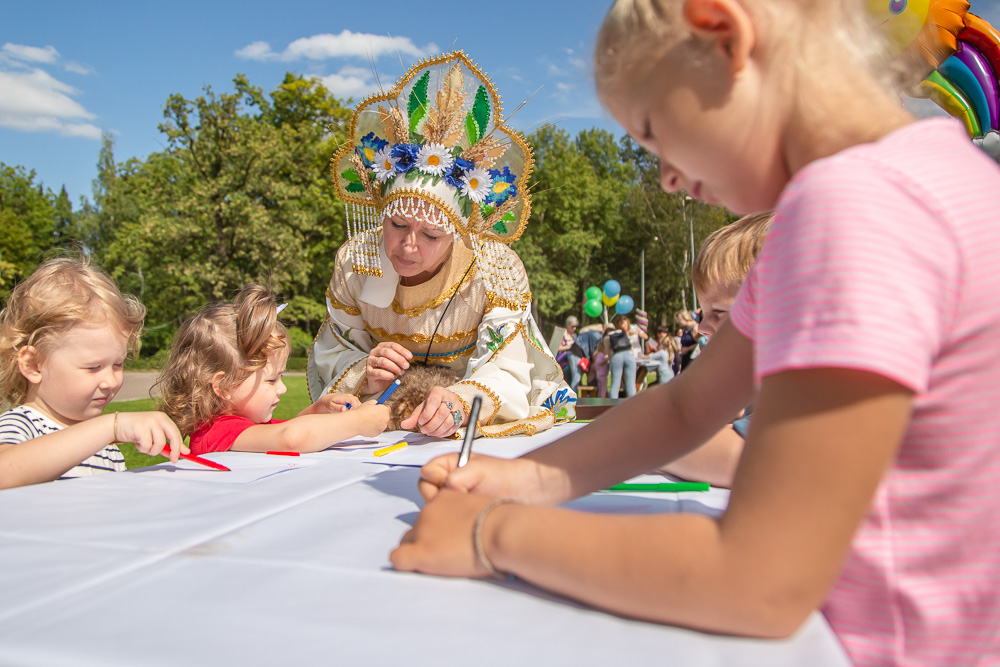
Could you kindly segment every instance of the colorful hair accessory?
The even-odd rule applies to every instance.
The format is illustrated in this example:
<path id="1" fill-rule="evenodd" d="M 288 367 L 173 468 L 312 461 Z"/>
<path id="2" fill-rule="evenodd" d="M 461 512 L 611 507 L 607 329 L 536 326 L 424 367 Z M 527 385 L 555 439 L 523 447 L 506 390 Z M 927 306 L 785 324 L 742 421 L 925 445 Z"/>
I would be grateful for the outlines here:
<path id="1" fill-rule="evenodd" d="M 380 236 L 383 219 L 400 214 L 441 228 L 451 235 L 468 239 L 489 289 L 502 297 L 516 296 L 514 281 L 510 281 L 507 254 L 499 244 L 509 244 L 521 235 L 531 212 L 527 185 L 533 164 L 532 151 L 523 136 L 505 125 L 500 96 L 485 74 L 461 50 L 424 60 L 405 73 L 390 90 L 366 98 L 356 108 L 349 127 L 353 141 L 341 148 L 332 159 L 334 185 L 346 208 L 351 258 L 356 272 L 371 276 L 381 276 Z"/>

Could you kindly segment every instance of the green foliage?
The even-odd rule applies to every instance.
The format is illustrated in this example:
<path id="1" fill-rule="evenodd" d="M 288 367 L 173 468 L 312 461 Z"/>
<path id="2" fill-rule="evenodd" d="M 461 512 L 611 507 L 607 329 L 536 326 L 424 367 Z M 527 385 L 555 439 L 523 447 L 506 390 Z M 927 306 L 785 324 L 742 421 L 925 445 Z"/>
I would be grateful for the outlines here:
<path id="1" fill-rule="evenodd" d="M 234 92 L 218 93 L 209 88 L 193 101 L 174 94 L 167 101 L 160 130 L 167 138 L 167 150 L 150 155 L 146 160 L 114 164 L 108 139 L 102 154 L 94 198 L 110 208 L 99 217 L 100 236 L 110 239 L 103 246 L 103 260 L 123 287 L 144 295 L 150 324 L 170 323 L 174 327 L 208 301 L 225 299 L 247 282 L 268 282 L 285 298 L 305 297 L 321 305 L 336 249 L 344 238 L 343 209 L 327 179 L 327 164 L 336 144 L 341 141 L 348 113 L 316 79 L 304 79 L 290 74 L 269 96 L 240 75 L 234 79 Z"/>
<path id="2" fill-rule="evenodd" d="M 0 162 L 0 305 L 4 302 L 15 284 L 29 275 L 40 262 L 47 258 L 79 249 L 81 234 L 64 186 L 58 196 L 35 181 L 35 172 L 20 166 L 13 167 Z"/>
<path id="3" fill-rule="evenodd" d="M 91 204 L 84 200 L 75 212 L 63 190 L 57 195 L 38 184 L 32 171 L 0 164 L 0 300 L 45 257 L 80 244 L 116 279 L 122 290 L 138 295 L 149 308 L 143 344 L 144 363 L 163 358 L 178 323 L 210 301 L 229 298 L 243 283 L 265 281 L 289 304 L 281 317 L 289 326 L 296 355 L 305 352 L 326 316 L 324 294 L 332 273 L 336 250 L 344 240 L 344 208 L 328 180 L 329 158 L 344 140 L 351 112 L 315 79 L 290 74 L 269 94 L 237 74 L 230 92 L 207 89 L 193 99 L 171 94 L 164 107 L 164 150 L 122 162 L 115 161 L 113 137 L 103 136 Z M 612 277 L 640 305 L 642 258 L 645 254 L 645 297 L 652 325 L 670 320 L 675 309 L 693 306 L 690 282 L 691 253 L 707 235 L 733 218 L 722 210 L 661 190 L 656 159 L 632 141 L 595 128 L 575 135 L 548 127 L 530 137 L 537 163 L 532 182 L 532 217 L 521 241 L 514 244 L 529 273 L 536 317 L 546 330 L 572 313 L 586 323 L 583 291 Z M 490 111 L 486 89 L 480 88 L 463 126 L 473 144 L 488 128 Z M 423 76 L 413 87 L 408 102 L 411 138 L 427 110 L 427 82 Z M 348 189 L 361 189 L 358 175 L 347 169 Z M 508 213 L 494 228 L 504 234 L 512 218 Z M 466 215 L 472 210 L 470 200 L 459 200 Z"/>

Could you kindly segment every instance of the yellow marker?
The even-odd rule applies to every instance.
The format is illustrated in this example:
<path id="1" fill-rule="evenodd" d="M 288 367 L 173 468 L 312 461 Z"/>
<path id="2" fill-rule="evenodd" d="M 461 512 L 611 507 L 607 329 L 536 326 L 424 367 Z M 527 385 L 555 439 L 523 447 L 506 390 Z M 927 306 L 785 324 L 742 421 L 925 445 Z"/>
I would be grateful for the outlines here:
<path id="1" fill-rule="evenodd" d="M 403 441 L 398 443 L 379 449 L 373 452 L 374 456 L 379 457 L 383 456 L 406 447 L 408 442 Z"/>

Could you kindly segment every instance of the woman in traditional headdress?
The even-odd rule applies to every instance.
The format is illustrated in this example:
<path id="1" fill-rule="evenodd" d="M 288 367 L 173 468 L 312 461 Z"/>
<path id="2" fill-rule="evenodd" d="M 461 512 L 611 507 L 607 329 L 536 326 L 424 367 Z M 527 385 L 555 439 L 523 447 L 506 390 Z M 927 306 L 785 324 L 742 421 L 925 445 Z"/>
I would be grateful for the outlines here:
<path id="1" fill-rule="evenodd" d="M 328 316 L 314 342 L 308 365 L 309 390 L 313 398 L 327 392 L 347 392 L 366 398 L 384 390 L 396 378 L 418 365 L 449 367 L 456 381 L 448 386 L 434 386 L 401 427 L 445 438 L 466 425 L 473 396 L 483 397 L 477 432 L 489 436 L 536 432 L 573 418 L 576 398 L 543 340 L 530 311 L 531 293 L 523 264 L 508 244 L 520 236 L 531 212 L 527 184 L 534 159 L 524 138 L 505 126 L 499 96 L 491 81 L 461 52 L 453 52 L 415 65 L 389 91 L 367 98 L 356 108 L 350 125 L 351 141 L 332 158 L 334 184 L 346 207 L 350 239 L 340 248 L 327 294 Z"/>

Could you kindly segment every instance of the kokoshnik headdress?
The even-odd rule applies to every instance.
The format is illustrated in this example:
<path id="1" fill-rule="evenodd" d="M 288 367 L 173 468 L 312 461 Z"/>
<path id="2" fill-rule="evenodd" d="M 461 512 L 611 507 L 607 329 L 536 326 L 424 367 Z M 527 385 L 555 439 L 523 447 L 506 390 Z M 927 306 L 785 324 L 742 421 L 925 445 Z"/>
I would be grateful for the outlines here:
<path id="1" fill-rule="evenodd" d="M 404 74 L 389 91 L 365 98 L 355 109 L 349 130 L 352 141 L 339 149 L 332 159 L 333 181 L 346 209 L 350 255 L 355 272 L 370 276 L 382 277 L 379 236 L 383 218 L 402 214 L 441 228 L 455 237 L 468 239 L 488 290 L 506 301 L 517 302 L 520 297 L 504 245 L 519 238 L 529 218 L 530 204 L 527 183 L 533 164 L 532 151 L 523 136 L 504 125 L 501 99 L 492 82 L 461 50 L 421 61 Z"/>

